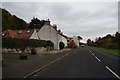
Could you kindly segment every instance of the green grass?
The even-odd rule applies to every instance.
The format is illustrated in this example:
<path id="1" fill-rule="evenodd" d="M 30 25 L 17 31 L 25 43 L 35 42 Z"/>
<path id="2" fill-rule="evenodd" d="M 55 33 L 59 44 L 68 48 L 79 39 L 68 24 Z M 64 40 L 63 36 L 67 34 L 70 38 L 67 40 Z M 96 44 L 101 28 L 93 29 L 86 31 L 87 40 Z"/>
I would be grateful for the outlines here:
<path id="1" fill-rule="evenodd" d="M 116 55 L 119 55 L 120 57 L 120 49 L 107 49 L 100 47 L 93 47 L 103 51 Z"/>

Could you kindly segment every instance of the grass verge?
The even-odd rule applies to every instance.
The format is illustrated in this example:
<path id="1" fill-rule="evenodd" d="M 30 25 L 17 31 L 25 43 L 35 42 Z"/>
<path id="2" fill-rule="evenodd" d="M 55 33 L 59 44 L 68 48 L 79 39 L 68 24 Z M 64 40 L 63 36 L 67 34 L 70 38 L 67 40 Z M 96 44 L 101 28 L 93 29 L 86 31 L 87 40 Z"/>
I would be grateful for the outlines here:
<path id="1" fill-rule="evenodd" d="M 103 51 L 116 55 L 120 56 L 120 49 L 107 49 L 100 47 L 93 47 Z"/>

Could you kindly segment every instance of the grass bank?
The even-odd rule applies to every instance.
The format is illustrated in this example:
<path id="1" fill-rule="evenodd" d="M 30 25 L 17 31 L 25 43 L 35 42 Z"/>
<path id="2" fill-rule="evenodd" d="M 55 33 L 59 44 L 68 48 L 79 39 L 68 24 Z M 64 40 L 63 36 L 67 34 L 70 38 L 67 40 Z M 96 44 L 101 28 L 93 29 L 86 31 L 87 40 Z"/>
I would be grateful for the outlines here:
<path id="1" fill-rule="evenodd" d="M 107 49 L 100 47 L 93 47 L 103 51 L 116 55 L 120 56 L 120 49 Z"/>

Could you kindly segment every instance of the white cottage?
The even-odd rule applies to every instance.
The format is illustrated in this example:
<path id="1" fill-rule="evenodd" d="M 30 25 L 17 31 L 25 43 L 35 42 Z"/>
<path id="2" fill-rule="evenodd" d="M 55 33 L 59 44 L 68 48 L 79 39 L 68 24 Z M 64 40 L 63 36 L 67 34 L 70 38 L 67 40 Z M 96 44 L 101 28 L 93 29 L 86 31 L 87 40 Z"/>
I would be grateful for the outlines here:
<path id="1" fill-rule="evenodd" d="M 38 35 L 38 31 L 41 29 L 34 29 L 32 34 L 31 35 L 29 39 L 40 39 Z"/>
<path id="2" fill-rule="evenodd" d="M 63 42 L 66 48 L 67 44 L 67 40 L 65 36 L 59 31 L 61 30 L 58 30 L 58 44 L 61 43 L 59 42 Z M 58 49 L 60 49 L 59 46 L 60 45 L 58 45 Z"/>
<path id="3" fill-rule="evenodd" d="M 48 21 L 50 20 L 46 21 L 45 25 L 38 31 L 38 35 L 41 40 L 49 40 L 53 42 L 54 44 L 54 49 L 58 49 L 58 35 L 55 29 L 50 25 L 50 21 Z"/>
<path id="4" fill-rule="evenodd" d="M 42 40 L 49 40 L 53 42 L 54 44 L 54 49 L 59 49 L 59 43 L 62 42 L 66 45 L 64 46 L 67 46 L 67 40 L 63 35 L 62 37 L 62 33 L 61 35 L 57 30 L 57 26 L 55 25 L 51 26 L 53 25 L 51 25 L 49 20 L 48 19 L 45 23 L 45 24 L 38 32 L 38 37 Z"/>

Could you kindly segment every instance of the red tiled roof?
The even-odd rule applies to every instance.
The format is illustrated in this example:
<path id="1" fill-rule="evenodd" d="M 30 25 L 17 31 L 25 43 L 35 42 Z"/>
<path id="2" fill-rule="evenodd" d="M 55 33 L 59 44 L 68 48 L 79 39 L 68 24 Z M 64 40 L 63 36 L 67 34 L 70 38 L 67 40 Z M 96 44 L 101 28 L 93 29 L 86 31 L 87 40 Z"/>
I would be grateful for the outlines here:
<path id="1" fill-rule="evenodd" d="M 74 39 L 71 37 L 67 37 L 67 39 Z"/>
<path id="2" fill-rule="evenodd" d="M 32 34 L 34 30 L 34 29 L 28 29 L 26 30 L 7 30 L 2 32 L 2 34 L 5 33 L 5 36 L 3 37 L 7 37 L 20 38 L 26 38 L 26 39 L 30 38 L 30 37 Z M 41 30 L 39 29 L 35 29 L 37 31 Z M 30 33 L 27 33 L 27 31 L 30 31 Z M 22 33 L 20 33 L 18 32 L 22 31 Z"/>

